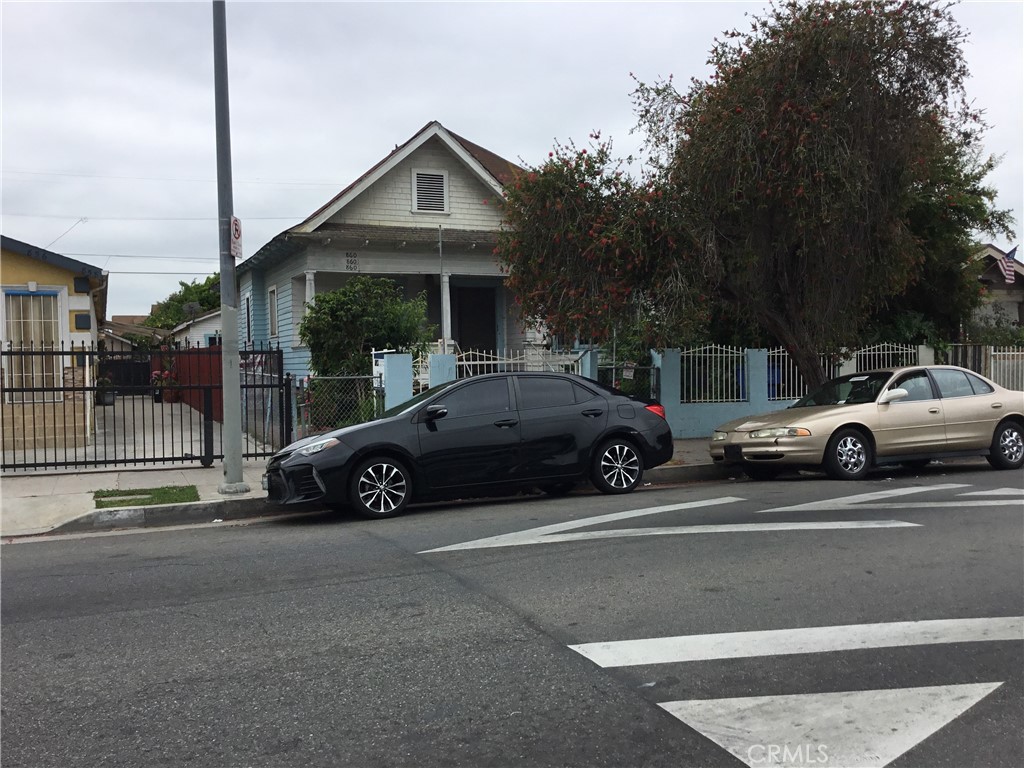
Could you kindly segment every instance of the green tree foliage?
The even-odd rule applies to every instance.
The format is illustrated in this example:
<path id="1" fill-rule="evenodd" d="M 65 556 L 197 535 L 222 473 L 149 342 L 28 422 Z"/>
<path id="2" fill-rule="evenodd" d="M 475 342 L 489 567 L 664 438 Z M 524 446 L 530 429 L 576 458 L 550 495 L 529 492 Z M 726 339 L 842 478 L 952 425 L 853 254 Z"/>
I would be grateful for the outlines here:
<path id="1" fill-rule="evenodd" d="M 979 114 L 967 105 L 963 87 L 967 71 L 961 48 L 965 37 L 944 4 L 886 1 L 853 3 L 782 3 L 744 32 L 734 31 L 715 43 L 708 62 L 715 68 L 709 82 L 694 81 L 684 95 L 670 81 L 638 86 L 635 99 L 661 187 L 680 204 L 704 262 L 715 265 L 721 297 L 755 318 L 756 323 L 790 350 L 805 379 L 814 384 L 824 376 L 817 354 L 855 345 L 872 317 L 916 283 L 930 264 L 939 263 L 949 277 L 966 262 L 971 230 L 997 232 L 1007 216 L 991 209 L 992 194 L 978 183 L 991 164 L 975 161 L 984 125 Z"/>
<path id="2" fill-rule="evenodd" d="M 599 342 L 609 339 L 615 328 L 626 328 L 649 346 L 661 347 L 701 333 L 707 322 L 707 300 L 702 281 L 691 277 L 701 266 L 690 259 L 694 249 L 685 250 L 678 234 L 664 224 L 677 218 L 676 201 L 649 182 L 636 182 L 611 159 L 611 147 L 594 134 L 595 143 L 588 152 L 571 144 L 557 147 L 543 165 L 528 170 L 505 187 L 505 230 L 500 234 L 495 254 L 508 273 L 507 283 L 525 319 L 543 323 L 560 336 Z"/>
<path id="3" fill-rule="evenodd" d="M 194 317 L 219 308 L 221 304 L 219 274 L 213 274 L 200 283 L 194 280 L 190 283 L 179 281 L 180 288 L 163 301 L 158 303 L 143 324 L 153 328 L 170 329 Z"/>
<path id="4" fill-rule="evenodd" d="M 392 349 L 402 351 L 414 351 L 432 339 L 435 329 L 426 323 L 427 310 L 425 293 L 406 301 L 401 289 L 393 280 L 360 275 L 352 278 L 340 289 L 316 295 L 300 325 L 299 338 L 310 350 L 310 366 L 318 375 L 351 375 L 370 374 L 372 367 L 371 353 L 373 349 Z"/>

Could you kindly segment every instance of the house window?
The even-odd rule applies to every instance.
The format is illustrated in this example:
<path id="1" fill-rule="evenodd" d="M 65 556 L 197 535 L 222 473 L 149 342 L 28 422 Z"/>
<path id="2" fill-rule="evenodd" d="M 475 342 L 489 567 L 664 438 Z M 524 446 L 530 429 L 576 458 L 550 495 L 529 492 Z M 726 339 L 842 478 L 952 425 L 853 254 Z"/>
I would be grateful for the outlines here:
<path id="1" fill-rule="evenodd" d="M 246 339 L 246 343 L 252 344 L 251 343 L 253 339 L 252 332 L 252 319 L 251 296 L 247 295 L 245 299 L 245 317 Z"/>
<path id="2" fill-rule="evenodd" d="M 276 285 L 268 290 L 268 297 L 269 337 L 276 338 L 278 334 L 278 317 L 277 294 Z"/>
<path id="3" fill-rule="evenodd" d="M 439 170 L 417 170 L 413 169 L 413 212 L 426 213 L 448 213 L 448 180 L 447 171 Z"/>
<path id="4" fill-rule="evenodd" d="M 59 297 L 56 291 L 14 291 L 5 293 L 4 300 L 6 339 L 15 353 L 11 358 L 7 372 L 7 385 L 12 388 L 56 388 L 58 384 L 58 372 L 62 370 L 61 355 L 57 353 L 61 332 L 59 310 Z M 11 402 L 46 402 L 54 400 L 58 392 L 10 392 Z"/>

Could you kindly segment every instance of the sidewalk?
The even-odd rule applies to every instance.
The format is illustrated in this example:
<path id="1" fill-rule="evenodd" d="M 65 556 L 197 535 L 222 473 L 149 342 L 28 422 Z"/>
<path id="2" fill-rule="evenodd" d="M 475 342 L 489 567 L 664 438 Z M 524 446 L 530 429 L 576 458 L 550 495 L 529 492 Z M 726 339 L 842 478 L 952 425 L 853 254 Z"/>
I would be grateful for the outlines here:
<path id="1" fill-rule="evenodd" d="M 243 464 L 243 480 L 251 490 L 242 494 L 221 494 L 218 489 L 223 479 L 223 469 L 219 464 L 206 468 L 191 465 L 168 468 L 126 468 L 110 471 L 47 472 L 4 475 L 0 480 L 0 536 L 6 538 L 44 534 L 172 525 L 259 517 L 287 513 L 289 509 L 268 504 L 260 483 L 266 461 L 250 461 Z M 644 484 L 666 484 L 726 478 L 730 475 L 725 468 L 714 466 L 708 453 L 706 439 L 675 440 L 675 455 L 669 464 L 646 471 Z M 186 503 L 114 508 L 97 510 L 93 496 L 94 491 L 110 489 L 122 490 L 196 485 L 200 500 Z"/>

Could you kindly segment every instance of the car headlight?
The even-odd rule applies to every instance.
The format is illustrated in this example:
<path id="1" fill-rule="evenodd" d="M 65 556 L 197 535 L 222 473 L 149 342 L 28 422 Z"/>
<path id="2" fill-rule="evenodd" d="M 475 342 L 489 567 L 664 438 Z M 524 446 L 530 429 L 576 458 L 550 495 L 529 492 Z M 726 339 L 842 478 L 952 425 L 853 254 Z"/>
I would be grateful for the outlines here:
<path id="1" fill-rule="evenodd" d="M 302 455 L 307 456 L 312 455 L 339 444 L 339 440 L 335 438 L 328 438 L 310 444 L 301 448 L 296 452 Z"/>
<path id="2" fill-rule="evenodd" d="M 807 437 L 811 436 L 810 430 L 803 428 L 787 427 L 789 428 L 773 428 L 757 430 L 751 432 L 750 437 L 755 439 L 789 437 Z"/>
<path id="3" fill-rule="evenodd" d="M 722 441 L 726 440 L 727 436 L 727 432 L 718 431 L 714 431 L 712 437 L 712 441 Z"/>

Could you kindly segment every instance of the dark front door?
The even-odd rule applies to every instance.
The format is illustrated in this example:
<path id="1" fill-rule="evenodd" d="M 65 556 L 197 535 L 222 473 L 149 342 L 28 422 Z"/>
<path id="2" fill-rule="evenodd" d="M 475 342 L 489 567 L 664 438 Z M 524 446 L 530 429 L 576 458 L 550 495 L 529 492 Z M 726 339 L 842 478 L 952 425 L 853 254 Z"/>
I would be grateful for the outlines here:
<path id="1" fill-rule="evenodd" d="M 456 287 L 455 292 L 457 314 L 455 324 L 455 337 L 462 349 L 494 350 L 496 346 L 496 318 L 495 307 L 496 297 L 494 288 L 466 287 Z"/>
<path id="2" fill-rule="evenodd" d="M 514 411 L 507 376 L 472 382 L 453 389 L 441 399 L 432 401 L 431 405 L 443 405 L 448 411 L 444 417 L 418 423 L 421 462 L 430 489 L 445 489 L 500 484 L 513 478 L 513 470 L 518 460 L 520 441 L 518 414 Z"/>

